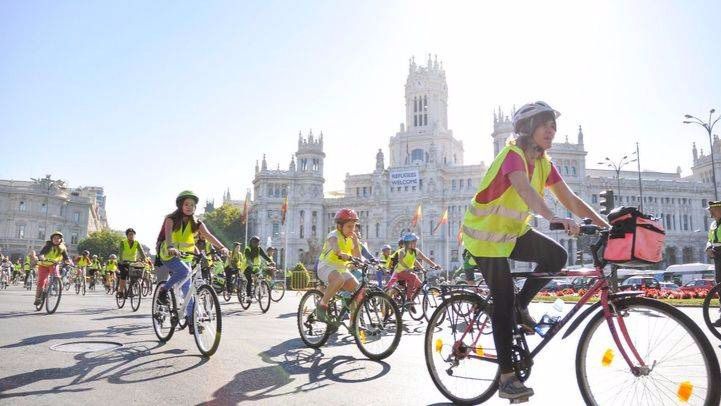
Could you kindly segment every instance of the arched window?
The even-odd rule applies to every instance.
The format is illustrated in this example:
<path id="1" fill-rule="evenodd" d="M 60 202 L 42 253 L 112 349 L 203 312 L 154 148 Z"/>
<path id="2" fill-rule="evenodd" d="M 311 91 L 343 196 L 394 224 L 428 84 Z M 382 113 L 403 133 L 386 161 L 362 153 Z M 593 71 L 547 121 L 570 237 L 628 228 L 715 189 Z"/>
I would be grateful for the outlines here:
<path id="1" fill-rule="evenodd" d="M 423 162 L 424 160 L 425 154 L 424 150 L 420 149 L 415 149 L 411 151 L 411 162 Z"/>

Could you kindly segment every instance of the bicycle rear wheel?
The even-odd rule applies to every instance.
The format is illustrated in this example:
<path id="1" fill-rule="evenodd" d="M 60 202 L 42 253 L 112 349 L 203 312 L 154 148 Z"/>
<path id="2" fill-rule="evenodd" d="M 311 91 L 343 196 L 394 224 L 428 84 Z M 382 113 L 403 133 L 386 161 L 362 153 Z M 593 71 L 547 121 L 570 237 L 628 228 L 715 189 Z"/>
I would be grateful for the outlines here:
<path id="1" fill-rule="evenodd" d="M 270 288 L 266 280 L 261 280 L 257 288 L 257 297 L 259 304 L 262 313 L 266 313 L 269 309 L 271 301 Z"/>
<path id="2" fill-rule="evenodd" d="M 177 323 L 177 319 L 174 315 L 176 307 L 175 297 L 172 292 L 168 292 L 168 296 L 169 304 L 166 305 L 159 303 L 158 296 L 160 288 L 165 285 L 165 282 L 159 282 L 156 286 L 152 299 L 151 314 L 154 331 L 160 342 L 167 342 L 172 336 L 175 330 Z"/>
<path id="3" fill-rule="evenodd" d="M 121 294 L 116 292 L 116 304 L 119 309 L 121 309 L 124 307 L 126 299 L 126 294 L 125 292 Z M 126 288 L 127 289 L 128 289 L 127 285 Z"/>
<path id="4" fill-rule="evenodd" d="M 634 373 L 619 352 L 610 329 L 598 329 L 603 324 L 608 325 L 602 310 L 595 314 L 582 333 L 576 355 L 576 371 L 579 388 L 586 403 L 590 405 L 621 404 L 632 398 L 634 405 L 668 405 L 682 403 L 692 405 L 718 405 L 721 395 L 719 364 L 713 348 L 700 328 L 687 316 L 673 306 L 651 299 L 639 297 L 632 297 L 612 302 L 615 308 L 611 323 L 636 370 Z M 624 329 L 633 347 L 624 338 Z M 634 348 L 638 356 L 633 354 Z"/>
<path id="5" fill-rule="evenodd" d="M 60 280 L 56 278 L 52 278 L 52 279 L 49 283 L 45 302 L 46 311 L 48 314 L 52 314 L 57 310 L 62 294 L 63 289 L 62 284 Z"/>
<path id="6" fill-rule="evenodd" d="M 317 349 L 326 343 L 331 334 L 327 324 L 318 320 L 316 317 L 315 312 L 323 296 L 322 292 L 318 290 L 310 290 L 304 294 L 300 301 L 297 314 L 297 323 L 299 335 L 306 346 Z"/>
<path id="7" fill-rule="evenodd" d="M 131 283 L 129 291 L 130 293 L 130 297 L 131 307 L 134 312 L 138 310 L 140 306 L 142 297 L 140 283 L 136 280 Z"/>
<path id="8" fill-rule="evenodd" d="M 377 292 L 366 293 L 366 295 L 357 308 L 352 318 L 351 329 L 359 349 L 364 355 L 373 360 L 380 360 L 388 357 L 395 351 L 400 341 L 402 330 L 401 314 L 395 302 L 385 293 Z"/>
<path id="9" fill-rule="evenodd" d="M 461 293 L 453 296 L 441 303 L 432 315 L 426 330 L 424 347 L 426 366 L 437 389 L 448 399 L 459 404 L 476 404 L 486 401 L 497 391 L 500 369 L 496 356 L 495 345 L 491 334 L 484 334 L 484 330 L 491 330 L 491 320 L 486 312 L 487 304 L 481 297 L 468 293 Z"/>
<path id="10" fill-rule="evenodd" d="M 719 294 L 721 291 L 721 284 L 717 284 L 709 291 L 703 303 L 703 317 L 706 325 L 711 332 L 716 338 L 721 339 L 721 328 L 714 326 L 714 323 L 721 318 L 721 307 L 719 298 Z"/>
<path id="11" fill-rule="evenodd" d="M 202 355 L 209 357 L 213 355 L 217 350 L 221 339 L 222 323 L 220 305 L 215 291 L 208 285 L 202 285 L 197 290 L 193 313 L 194 333 L 195 342 Z"/>
<path id="12" fill-rule="evenodd" d="M 271 300 L 275 302 L 279 302 L 284 296 L 285 292 L 285 283 L 280 281 L 274 281 L 271 286 Z"/>

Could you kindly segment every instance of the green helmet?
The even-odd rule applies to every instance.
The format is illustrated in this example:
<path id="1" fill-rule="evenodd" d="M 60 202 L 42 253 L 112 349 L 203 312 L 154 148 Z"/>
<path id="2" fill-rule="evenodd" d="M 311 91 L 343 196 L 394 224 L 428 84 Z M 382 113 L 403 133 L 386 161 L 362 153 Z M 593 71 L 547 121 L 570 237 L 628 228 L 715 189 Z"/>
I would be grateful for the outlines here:
<path id="1" fill-rule="evenodd" d="M 198 196 L 193 192 L 189 190 L 184 190 L 186 191 L 183 191 L 177 196 L 176 201 L 176 205 L 179 209 L 182 205 L 183 201 L 187 198 L 191 198 L 195 201 L 196 205 L 198 204 L 199 200 Z"/>

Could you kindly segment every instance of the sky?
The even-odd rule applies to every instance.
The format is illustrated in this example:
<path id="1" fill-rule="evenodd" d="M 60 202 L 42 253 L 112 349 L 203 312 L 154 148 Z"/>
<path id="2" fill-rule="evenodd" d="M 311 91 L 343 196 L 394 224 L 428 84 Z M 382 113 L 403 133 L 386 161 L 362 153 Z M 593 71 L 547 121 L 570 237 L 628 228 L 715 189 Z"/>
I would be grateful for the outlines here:
<path id="1" fill-rule="evenodd" d="M 557 139 L 575 141 L 578 125 L 583 126 L 590 167 L 606 156 L 617 158 L 634 150 L 639 141 L 642 169 L 675 172 L 677 166 L 690 173 L 692 141 L 708 152 L 708 140 L 704 129 L 681 124 L 686 113 L 707 117 L 710 108 L 721 109 L 721 2 L 690 1 L 528 2 L 324 1 L 203 1 L 5 1 L 0 2 L 0 144 L 5 152 L 0 160 L 0 178 L 25 180 L 50 174 L 75 186 L 95 185 L 105 187 L 110 225 L 115 229 L 136 228 L 140 241 L 152 241 L 180 191 L 188 188 L 219 205 L 226 187 L 237 200 L 251 187 L 255 162 L 267 154 L 269 167 L 287 168 L 297 145 L 298 132 L 325 133 L 325 192 L 342 189 L 345 175 L 372 172 L 378 147 L 384 150 L 404 119 L 404 88 L 410 56 L 423 63 L 430 52 L 444 62 L 449 90 L 449 126 L 464 143 L 466 164 L 492 161 L 493 111 L 500 106 L 506 111 L 529 101 L 544 100 L 560 111 Z"/>

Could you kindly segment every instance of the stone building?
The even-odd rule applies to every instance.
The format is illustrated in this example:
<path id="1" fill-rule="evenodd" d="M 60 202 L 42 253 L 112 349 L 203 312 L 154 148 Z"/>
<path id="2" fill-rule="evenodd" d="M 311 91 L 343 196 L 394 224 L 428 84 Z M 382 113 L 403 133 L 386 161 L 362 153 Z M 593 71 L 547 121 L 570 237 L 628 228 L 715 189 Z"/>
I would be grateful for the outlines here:
<path id="1" fill-rule="evenodd" d="M 53 231 L 60 231 L 64 234 L 66 243 L 71 254 L 77 254 L 77 244 L 91 232 L 108 228 L 105 206 L 106 198 L 102 187 L 95 186 L 71 188 L 64 181 L 53 179 L 48 175 L 44 178 L 34 179 L 30 181 L 10 180 L 0 180 L 0 248 L 3 254 L 15 257 L 23 256 L 31 249 L 40 250 Z"/>
<path id="2" fill-rule="evenodd" d="M 378 252 L 384 244 L 394 245 L 402 234 L 411 230 L 422 236 L 422 250 L 444 266 L 457 267 L 460 263 L 457 235 L 465 210 L 487 169 L 483 162 L 465 163 L 463 143 L 454 136 L 448 121 L 448 90 L 443 65 L 429 56 L 425 66 L 411 60 L 405 85 L 405 117 L 398 130 L 389 140 L 388 157 L 382 148 L 375 155 L 375 171 L 364 174 L 346 174 L 344 191 L 325 193 L 323 167 L 326 156 L 323 149 L 323 135 L 299 134 L 297 151 L 286 169 L 269 169 L 265 155 L 255 169 L 252 208 L 249 222 L 250 232 L 279 248 L 278 261 L 283 264 L 286 244 L 288 262 L 292 264 L 305 257 L 311 263 L 323 239 L 333 227 L 333 215 L 341 207 L 352 207 L 360 213 L 363 234 L 372 252 Z M 712 185 L 708 182 L 702 154 L 695 162 L 692 175 L 683 178 L 680 173 L 641 172 L 644 211 L 661 216 L 668 231 L 665 264 L 684 262 L 705 261 L 702 250 L 709 221 L 704 205 L 712 194 Z M 583 131 L 579 125 L 576 142 L 570 142 L 567 135 L 558 134 L 549 155 L 569 186 L 587 202 L 600 209 L 598 193 L 606 189 L 614 189 L 618 205 L 641 205 L 637 170 L 619 172 L 621 188 L 619 192 L 617 173 L 612 170 L 589 168 Z M 510 117 L 499 108 L 494 114 L 491 139 L 495 155 L 505 145 L 512 132 Z M 536 221 L 534 225 L 557 240 L 569 250 L 569 265 L 575 265 L 578 240 L 549 230 L 546 220 Z M 571 215 L 547 193 L 548 204 L 561 216 Z M 414 212 L 420 203 L 422 210 L 422 221 L 415 227 L 410 227 Z M 285 225 L 282 224 L 282 206 L 287 196 L 289 204 Z M 436 226 L 446 208 L 449 216 L 448 225 Z M 243 200 L 233 201 L 226 194 L 224 201 L 242 206 Z"/>

